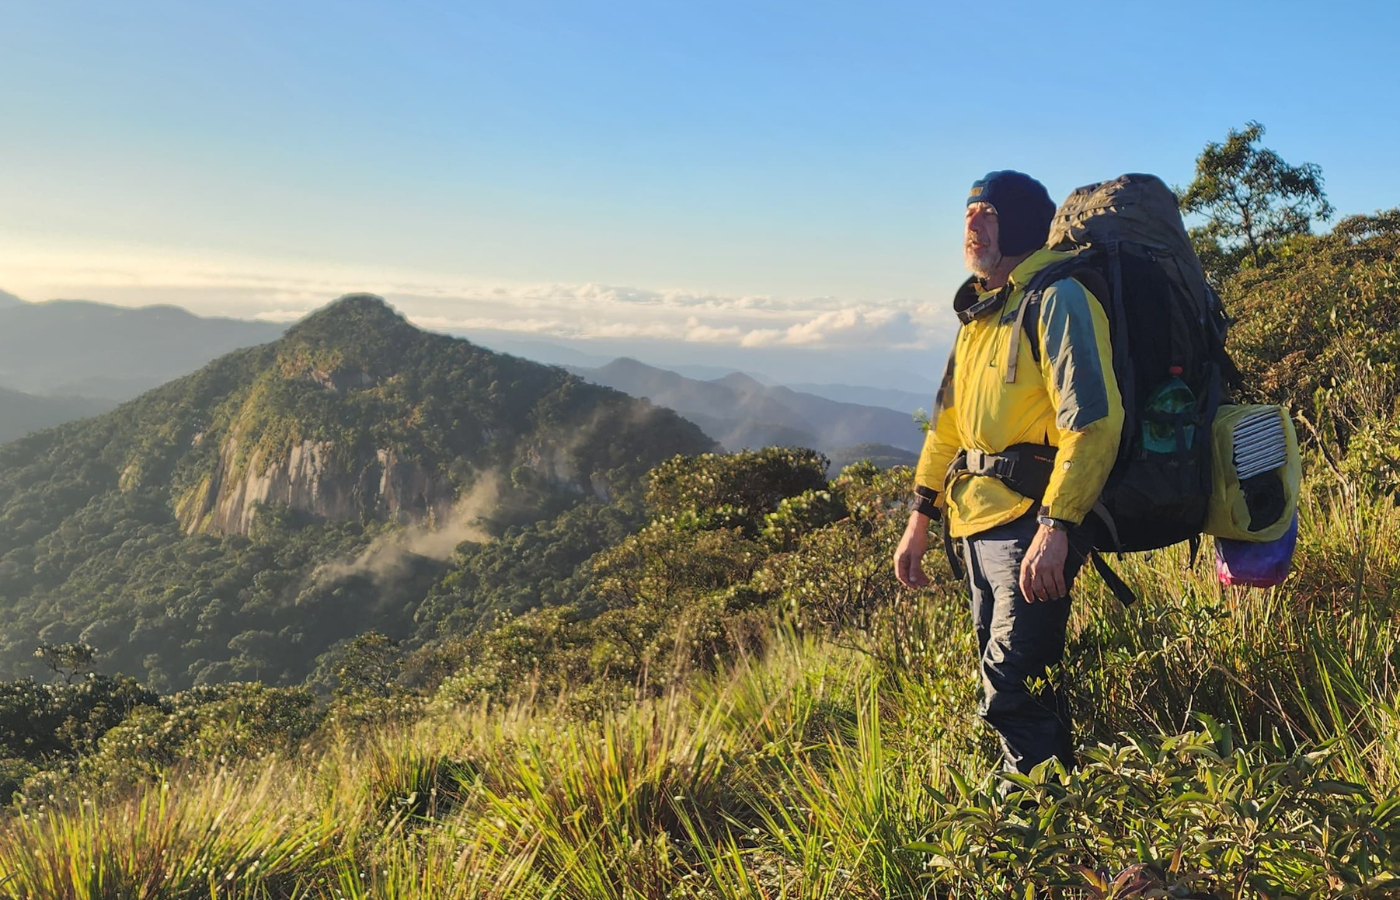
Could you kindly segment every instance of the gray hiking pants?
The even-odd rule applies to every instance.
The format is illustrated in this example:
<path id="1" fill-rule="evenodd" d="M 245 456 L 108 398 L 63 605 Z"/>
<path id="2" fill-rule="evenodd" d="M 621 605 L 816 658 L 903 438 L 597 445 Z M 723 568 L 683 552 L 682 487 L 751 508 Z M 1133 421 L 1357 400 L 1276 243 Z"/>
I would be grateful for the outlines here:
<path id="1" fill-rule="evenodd" d="M 1063 656 L 1071 597 L 1042 602 L 1027 602 L 1018 585 L 1021 563 L 1038 528 L 1034 511 L 1011 522 L 965 539 L 963 555 L 971 591 L 971 611 L 978 641 L 983 694 L 978 713 L 998 732 L 1007 769 L 1028 773 L 1033 766 L 1055 755 L 1068 767 L 1073 765 L 1073 736 L 1066 699 L 1055 691 L 1046 669 L 1059 664 Z M 1066 568 L 1066 584 L 1070 585 L 1085 557 L 1071 548 Z M 1045 680 L 1045 686 L 1033 691 L 1026 684 L 1035 679 Z"/>

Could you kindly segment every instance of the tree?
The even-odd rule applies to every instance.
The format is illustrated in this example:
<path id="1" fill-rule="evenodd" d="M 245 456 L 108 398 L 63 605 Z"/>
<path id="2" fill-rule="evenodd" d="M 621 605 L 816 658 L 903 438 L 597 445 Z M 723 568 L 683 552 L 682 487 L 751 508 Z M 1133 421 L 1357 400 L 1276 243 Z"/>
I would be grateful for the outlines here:
<path id="1" fill-rule="evenodd" d="M 396 680 L 402 667 L 402 652 L 400 643 L 376 631 L 368 631 L 349 641 L 334 671 L 338 683 L 334 692 L 337 697 L 349 699 L 364 698 L 388 698 L 394 693 Z"/>
<path id="2" fill-rule="evenodd" d="M 58 677 L 63 677 L 65 684 L 71 684 L 74 678 L 91 669 L 97 654 L 97 649 L 83 642 L 69 642 L 58 644 L 43 641 L 34 652 L 34 656 L 39 659 Z"/>
<path id="3" fill-rule="evenodd" d="M 1231 129 L 1225 143 L 1208 143 L 1197 160 L 1194 180 L 1186 189 L 1177 191 L 1182 212 L 1203 215 L 1208 223 L 1191 231 L 1192 240 L 1209 274 L 1217 278 L 1233 274 L 1247 258 L 1256 266 L 1263 263 L 1274 246 L 1291 236 L 1309 234 L 1312 221 L 1324 221 L 1334 213 L 1323 190 L 1321 168 L 1312 162 L 1292 167 L 1273 151 L 1258 145 L 1265 132 L 1263 124 L 1252 121 L 1242 131 Z"/>

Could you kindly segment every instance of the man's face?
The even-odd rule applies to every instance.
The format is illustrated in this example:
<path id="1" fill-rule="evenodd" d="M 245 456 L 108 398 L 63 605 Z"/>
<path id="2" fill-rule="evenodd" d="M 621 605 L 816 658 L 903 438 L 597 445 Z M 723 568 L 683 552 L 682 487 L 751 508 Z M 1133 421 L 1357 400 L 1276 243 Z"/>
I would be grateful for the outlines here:
<path id="1" fill-rule="evenodd" d="M 984 202 L 973 202 L 966 207 L 964 255 L 966 267 L 980 278 L 987 278 L 1003 258 L 999 248 L 999 233 L 997 212 L 992 205 Z"/>

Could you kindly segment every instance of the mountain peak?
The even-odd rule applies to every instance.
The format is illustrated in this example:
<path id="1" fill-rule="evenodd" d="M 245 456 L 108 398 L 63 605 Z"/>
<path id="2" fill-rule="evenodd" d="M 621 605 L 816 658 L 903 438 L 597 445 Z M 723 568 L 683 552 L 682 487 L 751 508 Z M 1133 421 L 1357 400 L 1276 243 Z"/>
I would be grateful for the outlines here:
<path id="1" fill-rule="evenodd" d="M 24 305 L 24 301 L 20 298 L 4 290 L 0 290 L 0 308 L 5 308 Z"/>
<path id="2" fill-rule="evenodd" d="M 742 393 L 764 392 L 768 387 L 745 373 L 737 371 L 713 380 L 713 383 L 720 384 Z"/>
<path id="3" fill-rule="evenodd" d="M 424 337 L 425 333 L 410 323 L 381 297 L 367 292 L 345 295 L 308 316 L 288 329 L 280 343 L 284 352 L 296 353 L 301 348 L 332 350 L 376 368 L 388 365 L 410 344 Z"/>
<path id="4" fill-rule="evenodd" d="M 342 322 L 359 326 L 372 326 L 376 325 L 397 327 L 407 324 L 404 316 L 396 311 L 383 297 L 370 293 L 352 293 L 344 295 L 322 308 L 314 312 L 291 329 L 298 330 L 309 324 L 328 321 Z"/>
<path id="5" fill-rule="evenodd" d="M 597 370 L 600 372 L 622 374 L 620 373 L 656 373 L 665 371 L 649 365 L 631 357 L 618 357 Z"/>

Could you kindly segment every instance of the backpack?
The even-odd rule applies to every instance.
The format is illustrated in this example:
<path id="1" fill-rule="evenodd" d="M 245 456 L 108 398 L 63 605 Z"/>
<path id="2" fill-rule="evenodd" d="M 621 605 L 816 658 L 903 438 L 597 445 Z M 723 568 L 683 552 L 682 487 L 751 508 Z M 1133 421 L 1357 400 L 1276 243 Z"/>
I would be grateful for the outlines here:
<path id="1" fill-rule="evenodd" d="M 1128 602 L 1132 592 L 1102 564 L 1101 553 L 1151 550 L 1191 540 L 1193 558 L 1204 530 L 1212 489 L 1211 426 L 1227 391 L 1238 383 L 1239 373 L 1223 347 L 1229 320 L 1218 297 L 1208 283 L 1185 230 L 1174 193 L 1155 175 L 1129 174 L 1077 189 L 1061 204 L 1052 222 L 1048 246 L 1074 255 L 1039 272 L 1027 286 L 1024 305 L 1038 307 L 1043 291 L 1056 281 L 1074 277 L 1102 303 L 1109 320 L 1114 369 L 1125 412 L 1120 451 L 1098 504 L 1086 524 L 1096 566 L 1119 598 Z M 1179 370 L 1195 401 L 1182 411 L 1164 412 L 1150 407 L 1150 397 Z M 1144 447 L 1143 422 L 1153 423 L 1175 437 L 1170 453 Z M 1039 360 L 1038 332 L 1033 315 L 1025 317 L 1033 355 Z"/>

